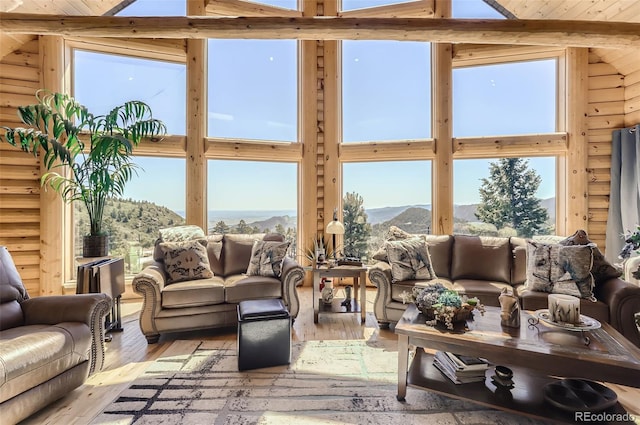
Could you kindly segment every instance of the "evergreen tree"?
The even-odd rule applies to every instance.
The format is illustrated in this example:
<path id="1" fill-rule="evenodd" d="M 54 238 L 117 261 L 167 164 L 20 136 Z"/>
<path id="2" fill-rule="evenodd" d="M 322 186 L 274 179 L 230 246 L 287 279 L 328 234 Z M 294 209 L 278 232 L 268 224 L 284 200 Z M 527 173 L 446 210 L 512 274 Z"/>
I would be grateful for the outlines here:
<path id="1" fill-rule="evenodd" d="M 352 192 L 345 195 L 343 199 L 343 217 L 345 229 L 344 242 L 344 252 L 346 256 L 356 257 L 360 258 L 367 254 L 367 245 L 368 239 L 371 233 L 371 226 L 367 221 L 368 217 L 363 206 L 363 198 L 358 193 Z"/>
<path id="2" fill-rule="evenodd" d="M 252 227 L 248 225 L 244 219 L 241 219 L 236 227 L 236 233 L 243 234 L 251 234 L 252 230 Z"/>
<path id="3" fill-rule="evenodd" d="M 230 227 L 223 221 L 218 221 L 213 228 L 213 233 L 220 234 L 224 234 L 229 233 L 230 229 Z"/>
<path id="4" fill-rule="evenodd" d="M 275 225 L 275 232 L 280 234 L 285 235 L 286 232 L 283 225 L 279 223 Z"/>
<path id="5" fill-rule="evenodd" d="M 530 237 L 544 229 L 548 216 L 546 209 L 541 206 L 540 200 L 534 196 L 541 182 L 541 177 L 533 170 L 528 168 L 528 160 L 520 158 L 504 158 L 490 164 L 490 178 L 483 178 L 480 190 L 481 202 L 477 208 L 476 217 L 483 222 L 495 225 L 498 230 L 507 227 L 515 228 L 521 237 Z"/>

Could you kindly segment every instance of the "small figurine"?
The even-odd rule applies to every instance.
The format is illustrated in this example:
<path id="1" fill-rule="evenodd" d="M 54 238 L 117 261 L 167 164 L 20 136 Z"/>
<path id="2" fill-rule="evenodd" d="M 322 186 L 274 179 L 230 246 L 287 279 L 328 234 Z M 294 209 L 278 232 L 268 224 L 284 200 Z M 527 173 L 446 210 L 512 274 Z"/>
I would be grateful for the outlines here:
<path id="1" fill-rule="evenodd" d="M 520 328 L 520 308 L 518 300 L 514 293 L 512 288 L 503 288 L 502 292 L 498 298 L 501 308 L 500 318 L 501 318 L 501 326 Z"/>

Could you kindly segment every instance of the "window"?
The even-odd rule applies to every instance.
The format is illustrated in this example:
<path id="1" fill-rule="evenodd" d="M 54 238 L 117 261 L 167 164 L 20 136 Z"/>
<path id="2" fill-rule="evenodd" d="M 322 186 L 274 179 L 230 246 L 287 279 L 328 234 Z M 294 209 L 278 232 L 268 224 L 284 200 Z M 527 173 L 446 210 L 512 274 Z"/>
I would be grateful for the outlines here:
<path id="1" fill-rule="evenodd" d="M 386 162 L 343 163 L 343 213 L 345 228 L 343 254 L 370 260 L 375 252 L 382 246 L 389 227 L 394 225 L 410 233 L 423 234 L 431 233 L 432 214 L 431 197 L 431 161 L 384 161 Z"/>
<path id="2" fill-rule="evenodd" d="M 284 234 L 287 239 L 292 241 L 291 252 L 295 253 L 295 245 L 297 233 L 297 177 L 298 171 L 296 163 L 224 160 L 208 160 L 208 233 L 262 233 L 275 232 Z"/>
<path id="3" fill-rule="evenodd" d="M 282 8 L 296 10 L 298 7 L 298 1 L 296 0 L 252 0 L 252 2 L 257 3 L 265 4 L 268 5 Z"/>
<path id="4" fill-rule="evenodd" d="M 484 18 L 491 19 L 504 19 L 504 16 L 491 6 L 482 0 L 452 0 L 452 17 L 462 19 Z"/>
<path id="5" fill-rule="evenodd" d="M 297 142 L 297 44 L 295 40 L 208 40 L 208 136 L 213 137 L 267 140 Z"/>
<path id="6" fill-rule="evenodd" d="M 395 4 L 407 3 L 411 3 L 413 1 L 401 0 L 341 0 L 341 10 L 346 11 L 381 6 L 385 6 Z"/>
<path id="7" fill-rule="evenodd" d="M 431 137 L 431 95 L 430 44 L 418 42 L 376 41 L 343 41 L 342 46 L 343 61 L 342 100 L 343 142 L 355 142 L 412 139 L 422 139 Z"/>
<path id="8" fill-rule="evenodd" d="M 160 1 L 156 0 L 136 0 L 132 2 L 125 2 L 127 3 L 132 3 L 116 14 L 116 16 L 186 16 L 186 0 L 164 0 Z"/>
<path id="9" fill-rule="evenodd" d="M 517 236 L 530 237 L 537 234 L 555 234 L 556 196 L 556 157 L 536 157 L 534 158 L 464 159 L 454 161 L 454 233 L 461 234 L 500 236 Z"/>
<path id="10" fill-rule="evenodd" d="M 185 134 L 186 116 L 186 66 L 182 64 L 115 55 L 74 50 L 74 78 L 73 83 L 74 97 L 96 114 L 105 114 L 112 108 L 129 100 L 140 100 L 149 104 L 155 117 L 163 121 L 167 126 L 168 134 Z"/>
<path id="11" fill-rule="evenodd" d="M 137 176 L 133 177 L 126 187 L 123 199 L 110 199 L 105 208 L 103 230 L 109 234 L 110 255 L 125 258 L 125 274 L 134 274 L 140 271 L 144 263 L 152 259 L 154 244 L 160 228 L 184 224 L 185 210 L 185 159 L 136 157 L 135 162 L 140 168 Z M 76 257 L 82 257 L 82 237 L 89 232 L 88 214 L 83 204 L 76 201 L 74 205 L 74 251 Z"/>
<path id="12" fill-rule="evenodd" d="M 469 67 L 454 69 L 453 74 L 453 137 L 478 136 L 513 135 L 556 132 L 556 60 L 544 60 Z"/>
<path id="13" fill-rule="evenodd" d="M 185 134 L 186 108 L 186 65 L 153 60 L 75 50 L 73 55 L 74 97 L 96 114 L 105 114 L 113 107 L 129 100 L 140 100 L 149 104 L 155 117 L 166 123 L 168 133 Z M 110 254 L 125 257 L 126 272 L 130 274 L 138 272 L 145 259 L 151 256 L 154 242 L 157 237 L 159 228 L 180 224 L 184 221 L 185 209 L 185 159 L 149 158 L 138 156 L 134 161 L 140 168 L 138 174 L 127 184 L 123 198 L 110 200 L 104 212 L 104 230 L 110 234 Z M 73 213 L 73 253 L 81 257 L 83 236 L 88 233 L 88 216 L 83 204 L 75 203 Z"/>

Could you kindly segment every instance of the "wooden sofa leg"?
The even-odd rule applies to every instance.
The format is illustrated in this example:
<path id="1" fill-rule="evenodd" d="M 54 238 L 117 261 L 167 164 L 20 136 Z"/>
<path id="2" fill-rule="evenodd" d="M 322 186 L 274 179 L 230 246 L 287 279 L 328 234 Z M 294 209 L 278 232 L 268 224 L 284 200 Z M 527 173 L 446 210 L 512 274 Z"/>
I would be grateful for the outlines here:
<path id="1" fill-rule="evenodd" d="M 145 336 L 148 344 L 154 344 L 158 342 L 159 340 L 160 335 L 158 334 L 154 334 L 156 335 L 151 335 Z"/>
<path id="2" fill-rule="evenodd" d="M 378 325 L 380 329 L 389 329 L 390 325 L 390 322 L 386 321 L 378 321 Z"/>

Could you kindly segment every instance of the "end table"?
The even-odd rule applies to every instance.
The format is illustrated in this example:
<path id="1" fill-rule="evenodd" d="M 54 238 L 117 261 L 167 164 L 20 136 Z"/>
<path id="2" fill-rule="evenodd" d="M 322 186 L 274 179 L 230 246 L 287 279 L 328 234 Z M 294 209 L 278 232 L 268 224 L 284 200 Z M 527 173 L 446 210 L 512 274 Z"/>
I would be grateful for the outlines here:
<path id="1" fill-rule="evenodd" d="M 361 323 L 365 323 L 366 317 L 366 278 L 367 266 L 360 266 L 343 265 L 331 267 L 325 266 L 315 267 L 313 270 L 313 294 L 314 316 L 314 323 L 318 323 L 318 317 L 320 313 L 360 313 L 360 319 Z M 354 279 L 353 297 L 349 305 L 342 305 L 344 298 L 334 298 L 331 304 L 325 304 L 322 299 L 319 287 L 322 278 L 341 278 L 343 277 L 349 277 Z"/>

